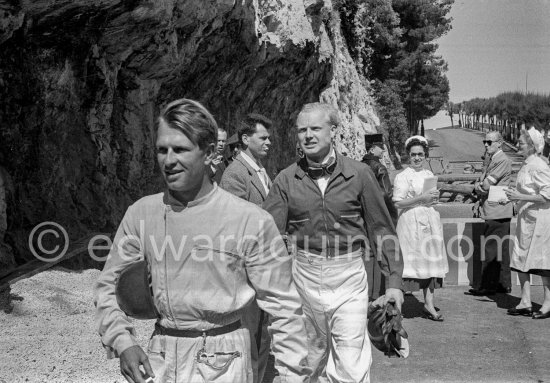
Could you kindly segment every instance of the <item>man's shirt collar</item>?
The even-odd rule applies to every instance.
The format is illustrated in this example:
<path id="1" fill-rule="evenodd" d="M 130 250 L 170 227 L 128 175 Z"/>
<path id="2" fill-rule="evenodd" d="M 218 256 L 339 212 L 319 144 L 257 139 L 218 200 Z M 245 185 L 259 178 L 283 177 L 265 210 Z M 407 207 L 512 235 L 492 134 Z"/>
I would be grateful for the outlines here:
<path id="1" fill-rule="evenodd" d="M 240 153 L 243 159 L 251 166 L 253 170 L 257 172 L 264 168 L 262 167 L 264 166 L 260 167 L 256 161 L 243 151 L 240 152 L 242 153 Z"/>

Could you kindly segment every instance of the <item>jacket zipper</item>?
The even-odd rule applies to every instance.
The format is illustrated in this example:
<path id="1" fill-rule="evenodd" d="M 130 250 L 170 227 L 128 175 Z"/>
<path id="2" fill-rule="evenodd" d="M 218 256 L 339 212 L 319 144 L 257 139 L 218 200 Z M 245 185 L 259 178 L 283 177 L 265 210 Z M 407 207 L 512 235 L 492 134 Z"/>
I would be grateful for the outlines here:
<path id="1" fill-rule="evenodd" d="M 328 233 L 328 227 L 326 217 L 326 211 L 325 198 L 325 194 L 328 188 L 328 184 L 327 183 L 327 188 L 325 189 L 325 193 L 322 193 L 323 213 L 323 218 L 324 222 L 325 230 L 327 241 L 327 253 L 326 257 L 329 258 L 330 248 L 330 239 Z"/>
<path id="2" fill-rule="evenodd" d="M 329 257 L 330 249 L 330 241 L 326 216 L 326 211 L 325 196 L 328 190 L 331 181 L 333 181 L 332 174 L 327 181 L 327 183 L 324 194 L 321 190 L 316 180 L 314 180 L 310 178 L 318 190 L 321 195 L 322 201 L 323 215 L 323 219 L 325 230 L 327 241 L 327 253 L 326 257 L 328 258 Z"/>

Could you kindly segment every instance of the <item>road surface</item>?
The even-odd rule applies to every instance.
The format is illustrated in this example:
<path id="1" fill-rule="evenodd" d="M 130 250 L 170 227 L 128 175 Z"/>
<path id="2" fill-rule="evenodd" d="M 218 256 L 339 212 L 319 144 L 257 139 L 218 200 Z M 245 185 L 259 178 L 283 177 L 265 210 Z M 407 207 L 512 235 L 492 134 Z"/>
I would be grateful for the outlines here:
<path id="1" fill-rule="evenodd" d="M 444 128 L 435 130 L 426 130 L 425 135 L 428 139 L 430 143 L 430 157 L 443 157 L 448 161 L 481 161 L 481 157 L 485 150 L 483 143 L 484 134 L 480 132 L 458 128 Z"/>

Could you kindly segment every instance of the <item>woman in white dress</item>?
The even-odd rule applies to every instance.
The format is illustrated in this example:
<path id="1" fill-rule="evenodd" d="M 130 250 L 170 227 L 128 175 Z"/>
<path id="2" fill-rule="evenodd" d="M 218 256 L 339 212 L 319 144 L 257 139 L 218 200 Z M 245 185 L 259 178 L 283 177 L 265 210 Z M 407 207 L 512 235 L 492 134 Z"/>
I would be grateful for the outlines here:
<path id="1" fill-rule="evenodd" d="M 406 141 L 405 146 L 410 159 L 410 166 L 395 177 L 394 184 L 393 200 L 400 211 L 396 230 L 403 256 L 404 264 L 403 276 L 406 290 L 411 291 L 422 289 L 424 294 L 424 317 L 436 321 L 443 321 L 443 316 L 437 312 L 434 303 L 434 288 L 442 286 L 442 279 L 448 271 L 448 265 L 443 236 L 443 231 L 439 213 L 433 207 L 439 200 L 439 191 L 435 190 L 423 192 L 424 180 L 434 176 L 432 172 L 422 167 L 428 154 L 428 142 L 423 136 L 413 136 Z"/>
<path id="2" fill-rule="evenodd" d="M 520 136 L 520 153 L 526 158 L 518 174 L 515 189 L 508 189 L 506 194 L 510 200 L 515 201 L 518 213 L 516 232 L 511 260 L 511 268 L 518 272 L 522 292 L 521 301 L 516 307 L 508 310 L 509 315 L 532 315 L 532 319 L 539 319 L 550 318 L 550 169 L 547 163 L 540 154 L 544 146 L 544 137 L 533 127 L 527 131 L 522 129 Z M 533 313 L 530 292 L 530 274 L 538 275 L 542 277 L 544 293 L 544 301 L 539 311 Z"/>

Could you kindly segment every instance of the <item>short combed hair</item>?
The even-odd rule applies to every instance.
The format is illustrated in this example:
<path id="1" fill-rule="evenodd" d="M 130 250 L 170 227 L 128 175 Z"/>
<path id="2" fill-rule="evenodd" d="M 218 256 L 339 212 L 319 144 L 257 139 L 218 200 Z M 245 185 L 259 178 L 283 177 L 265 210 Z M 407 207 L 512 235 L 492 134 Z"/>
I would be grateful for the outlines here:
<path id="1" fill-rule="evenodd" d="M 313 112 L 314 111 L 321 111 L 325 112 L 328 117 L 329 121 L 331 125 L 339 126 L 341 122 L 338 111 L 335 107 L 330 104 L 318 102 L 313 103 L 309 103 L 304 105 L 298 114 Z"/>
<path id="2" fill-rule="evenodd" d="M 193 100 L 182 98 L 169 103 L 160 114 L 159 119 L 165 122 L 169 127 L 180 131 L 196 145 L 203 151 L 208 145 L 217 143 L 218 130 L 218 126 L 214 118 L 208 110 L 200 103 Z"/>
<path id="3" fill-rule="evenodd" d="M 242 142 L 242 136 L 246 134 L 249 136 L 253 135 L 256 131 L 256 125 L 259 124 L 263 125 L 266 129 L 270 129 L 273 123 L 270 119 L 260 114 L 256 113 L 250 113 L 244 118 L 240 121 L 238 129 L 238 136 L 239 142 Z"/>
<path id="4" fill-rule="evenodd" d="M 410 151 L 413 146 L 422 146 L 424 150 L 425 156 L 427 159 L 429 156 L 429 147 L 427 143 L 418 139 L 414 138 L 406 145 L 406 151 L 410 159 Z"/>

